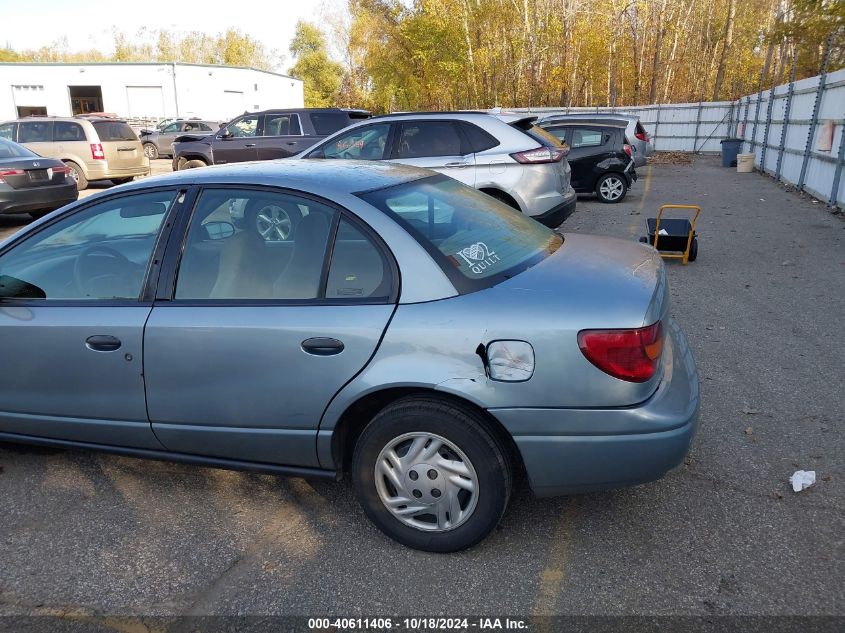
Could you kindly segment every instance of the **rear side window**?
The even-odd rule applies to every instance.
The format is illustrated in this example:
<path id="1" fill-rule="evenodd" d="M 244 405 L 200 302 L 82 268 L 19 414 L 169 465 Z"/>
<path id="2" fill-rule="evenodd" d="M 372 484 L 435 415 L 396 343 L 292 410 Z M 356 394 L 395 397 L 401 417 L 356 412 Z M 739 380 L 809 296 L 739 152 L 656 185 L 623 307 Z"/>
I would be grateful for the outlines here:
<path id="1" fill-rule="evenodd" d="M 450 121 L 416 121 L 402 123 L 396 158 L 434 157 L 441 156 L 458 156 L 468 152 L 463 151 L 461 137 L 455 123 Z"/>
<path id="2" fill-rule="evenodd" d="M 390 268 L 381 250 L 360 230 L 343 218 L 339 224 L 332 254 L 325 294 L 326 299 L 387 299 L 391 291 L 391 283 Z"/>
<path id="3" fill-rule="evenodd" d="M 127 123 L 120 121 L 96 121 L 92 123 L 101 142 L 118 141 L 137 141 L 138 137 L 132 129 Z"/>
<path id="4" fill-rule="evenodd" d="M 601 130 L 582 128 L 575 128 L 572 133 L 572 139 L 571 146 L 573 149 L 583 147 L 595 147 L 603 145 L 603 133 Z"/>
<path id="5" fill-rule="evenodd" d="M 465 293 L 481 289 L 508 278 L 543 259 L 560 247 L 564 240 L 550 229 L 471 187 L 444 176 L 439 175 L 379 190 L 359 194 L 363 199 L 396 219 L 412 234 L 440 265 L 459 291 Z"/>
<path id="6" fill-rule="evenodd" d="M 38 156 L 38 155 L 24 147 L 19 145 L 0 136 L 0 159 L 13 158 L 30 158 Z"/>
<path id="7" fill-rule="evenodd" d="M 18 138 L 20 143 L 45 142 L 50 142 L 52 139 L 51 128 L 52 122 L 42 121 L 36 122 L 21 122 L 19 125 Z"/>
<path id="8" fill-rule="evenodd" d="M 278 115 L 266 115 L 264 125 L 263 136 L 278 136 L 301 135 L 301 131 L 298 114 L 280 114 Z"/>
<path id="9" fill-rule="evenodd" d="M 56 121 L 54 124 L 54 140 L 70 142 L 75 141 L 86 141 L 84 130 L 80 124 L 70 122 Z"/>
<path id="10" fill-rule="evenodd" d="M 351 122 L 349 116 L 344 112 L 327 112 L 325 113 L 311 113 L 310 116 L 316 135 L 323 136 L 328 136 L 341 129 L 348 126 Z"/>
<path id="11" fill-rule="evenodd" d="M 494 137 L 476 125 L 464 121 L 461 125 L 470 147 L 473 152 L 481 152 L 498 146 L 501 143 Z"/>

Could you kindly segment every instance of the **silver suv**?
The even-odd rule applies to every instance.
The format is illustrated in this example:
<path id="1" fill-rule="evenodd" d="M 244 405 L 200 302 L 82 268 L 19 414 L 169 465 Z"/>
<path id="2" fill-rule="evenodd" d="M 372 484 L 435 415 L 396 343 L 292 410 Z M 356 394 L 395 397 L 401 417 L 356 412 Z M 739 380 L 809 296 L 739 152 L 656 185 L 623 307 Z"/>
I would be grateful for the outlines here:
<path id="1" fill-rule="evenodd" d="M 110 180 L 116 184 L 132 181 L 137 176 L 144 176 L 150 173 L 149 161 L 136 134 L 126 122 L 119 119 L 95 116 L 77 117 L 31 117 L 0 123 L 0 136 L 16 142 L 41 156 L 62 160 L 69 169 L 80 191 L 86 189 L 89 181 Z"/>
<path id="2" fill-rule="evenodd" d="M 477 112 L 440 112 L 395 114 L 375 117 L 348 127 L 329 137 L 314 147 L 293 158 L 303 158 L 383 160 L 432 169 L 485 192 L 552 228 L 561 224 L 576 208 L 576 195 L 570 184 L 571 170 L 565 158 L 568 148 L 556 138 L 534 124 L 536 117 L 520 115 L 494 115 Z"/>

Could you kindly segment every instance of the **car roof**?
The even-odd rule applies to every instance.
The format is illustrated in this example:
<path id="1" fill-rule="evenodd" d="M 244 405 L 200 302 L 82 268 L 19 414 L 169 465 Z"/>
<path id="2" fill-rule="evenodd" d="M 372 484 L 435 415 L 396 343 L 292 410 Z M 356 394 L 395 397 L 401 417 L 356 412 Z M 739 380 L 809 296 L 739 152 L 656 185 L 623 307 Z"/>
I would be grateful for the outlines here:
<path id="1" fill-rule="evenodd" d="M 430 170 L 387 162 L 314 159 L 280 160 L 245 162 L 179 171 L 143 179 L 123 186 L 125 190 L 132 189 L 145 189 L 155 186 L 165 186 L 173 184 L 196 185 L 226 184 L 265 185 L 291 188 L 331 199 L 335 196 L 380 189 L 434 175 Z"/>
<path id="2" fill-rule="evenodd" d="M 505 123 L 510 124 L 521 122 L 532 122 L 536 120 L 538 116 L 530 114 L 494 113 L 479 111 L 426 111 L 424 112 L 399 112 L 371 117 L 368 121 L 379 120 L 403 120 L 409 118 L 416 118 L 437 117 L 445 119 L 461 120 L 471 122 L 473 121 L 482 123 L 491 119 L 497 119 Z"/>
<path id="3" fill-rule="evenodd" d="M 286 108 L 284 109 L 269 109 L 251 112 L 244 112 L 243 115 L 254 114 L 273 114 L 296 113 L 337 113 L 360 114 L 370 114 L 368 110 L 349 108 Z"/>
<path id="4" fill-rule="evenodd" d="M 559 124 L 563 125 L 570 124 L 586 124 L 610 127 L 626 128 L 629 122 L 625 119 L 597 117 L 579 117 L 576 119 L 569 119 L 565 118 L 555 118 L 543 119 L 538 122 L 541 124 Z"/>

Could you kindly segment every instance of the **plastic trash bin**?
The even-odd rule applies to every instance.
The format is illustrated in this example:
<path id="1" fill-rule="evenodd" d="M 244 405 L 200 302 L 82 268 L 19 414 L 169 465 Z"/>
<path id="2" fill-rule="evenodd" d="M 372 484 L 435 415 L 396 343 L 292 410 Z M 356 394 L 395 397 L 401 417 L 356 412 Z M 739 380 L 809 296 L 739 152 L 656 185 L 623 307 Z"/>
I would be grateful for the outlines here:
<path id="1" fill-rule="evenodd" d="M 737 155 L 742 151 L 743 139 L 735 138 L 727 138 L 721 141 L 721 163 L 723 167 L 735 167 L 737 164 Z"/>

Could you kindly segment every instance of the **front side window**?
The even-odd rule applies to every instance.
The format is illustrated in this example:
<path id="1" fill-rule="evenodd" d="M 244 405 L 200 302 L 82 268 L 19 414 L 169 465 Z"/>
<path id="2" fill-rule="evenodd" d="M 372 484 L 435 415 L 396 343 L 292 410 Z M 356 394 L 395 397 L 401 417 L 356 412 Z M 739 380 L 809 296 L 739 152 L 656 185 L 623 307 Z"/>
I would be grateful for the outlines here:
<path id="1" fill-rule="evenodd" d="M 231 133 L 233 137 L 251 137 L 256 136 L 258 124 L 258 116 L 246 116 L 230 124 L 226 129 Z"/>
<path id="2" fill-rule="evenodd" d="M 386 158 L 387 144 L 390 132 L 390 123 L 381 123 L 358 128 L 340 136 L 327 144 L 315 154 L 321 153 L 321 157 L 328 158 L 374 160 L 380 160 Z"/>
<path id="3" fill-rule="evenodd" d="M 51 122 L 43 121 L 36 122 L 23 122 L 19 124 L 19 130 L 18 134 L 20 143 L 47 142 L 51 142 Z"/>
<path id="4" fill-rule="evenodd" d="M 396 158 L 436 157 L 441 156 L 457 156 L 463 154 L 461 138 L 455 124 L 449 121 L 420 121 L 402 123 Z"/>
<path id="5" fill-rule="evenodd" d="M 444 176 L 433 176 L 379 190 L 359 194 L 361 198 L 395 218 L 429 251 L 460 291 L 469 292 L 485 287 L 514 275 L 548 256 L 559 248 L 564 241 L 557 233 L 481 192 Z"/>
<path id="6" fill-rule="evenodd" d="M 176 195 L 175 190 L 126 196 L 97 204 L 66 217 L 18 243 L 0 257 L 0 299 L 119 300 L 138 300 L 162 222 Z"/>
<path id="7" fill-rule="evenodd" d="M 172 123 L 172 124 L 165 126 L 161 131 L 166 134 L 173 133 L 177 133 L 180 131 L 181 123 Z"/>

